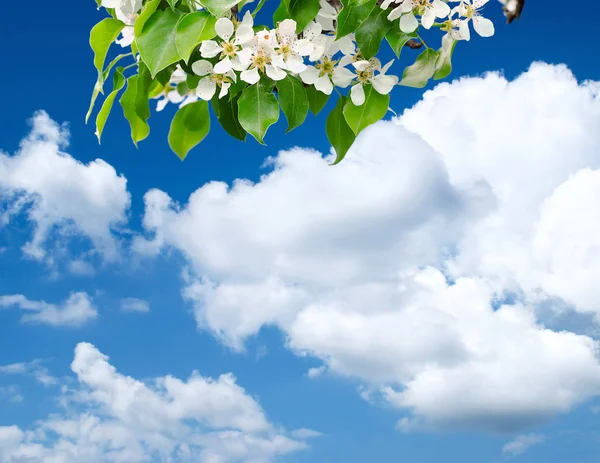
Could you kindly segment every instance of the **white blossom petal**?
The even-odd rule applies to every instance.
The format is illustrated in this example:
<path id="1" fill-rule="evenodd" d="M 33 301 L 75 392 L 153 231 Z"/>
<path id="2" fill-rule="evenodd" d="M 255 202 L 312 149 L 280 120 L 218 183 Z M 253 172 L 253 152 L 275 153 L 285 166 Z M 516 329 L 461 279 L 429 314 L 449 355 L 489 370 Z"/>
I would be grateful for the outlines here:
<path id="1" fill-rule="evenodd" d="M 212 74 L 214 71 L 213 66 L 209 61 L 205 60 L 200 60 L 195 62 L 191 65 L 192 69 L 192 70 L 196 75 L 200 76 L 204 76 L 208 74 Z"/>
<path id="2" fill-rule="evenodd" d="M 379 93 L 383 95 L 389 94 L 398 81 L 397 76 L 379 75 L 374 77 L 371 81 L 374 89 Z"/>
<path id="3" fill-rule="evenodd" d="M 400 20 L 400 28 L 402 32 L 406 33 L 410 33 L 415 31 L 418 27 L 418 22 L 412 11 L 403 15 Z"/>
<path id="4" fill-rule="evenodd" d="M 214 67 L 214 72 L 217 74 L 225 74 L 233 69 L 231 60 L 227 57 L 224 58 L 224 59 L 217 63 Z"/>
<path id="5" fill-rule="evenodd" d="M 278 67 L 269 64 L 265 66 L 265 70 L 268 77 L 276 81 L 282 80 L 288 75 L 285 71 Z"/>
<path id="6" fill-rule="evenodd" d="M 213 40 L 202 41 L 200 48 L 200 52 L 202 57 L 209 58 L 215 57 L 223 51 L 223 48 L 217 44 L 218 43 Z"/>
<path id="7" fill-rule="evenodd" d="M 251 41 L 254 37 L 254 31 L 252 27 L 253 26 L 241 24 L 236 31 L 235 44 L 239 45 L 246 44 Z"/>
<path id="8" fill-rule="evenodd" d="M 314 85 L 317 90 L 325 94 L 329 95 L 332 93 L 333 89 L 333 85 L 328 75 L 324 75 L 316 79 Z"/>
<path id="9" fill-rule="evenodd" d="M 346 68 L 342 67 L 337 67 L 334 71 L 332 77 L 333 82 L 337 87 L 345 88 L 349 86 L 352 82 L 356 76 L 356 75 Z"/>
<path id="10" fill-rule="evenodd" d="M 421 22 L 422 26 L 426 29 L 430 29 L 435 21 L 436 16 L 434 10 L 431 8 L 426 8 L 425 12 L 421 18 Z"/>
<path id="11" fill-rule="evenodd" d="M 350 93 L 351 99 L 354 105 L 357 106 L 361 106 L 365 101 L 365 95 L 363 87 L 361 83 L 358 83 L 352 87 Z"/>
<path id="12" fill-rule="evenodd" d="M 433 0 L 432 5 L 432 7 L 437 18 L 444 18 L 449 16 L 451 11 L 450 8 L 447 3 L 443 2 L 440 0 Z"/>
<path id="13" fill-rule="evenodd" d="M 211 100 L 214 95 L 216 91 L 216 83 L 209 78 L 211 77 L 205 77 L 200 80 L 196 89 L 196 95 L 200 98 L 207 101 Z"/>
<path id="14" fill-rule="evenodd" d="M 234 26 L 231 20 L 227 18 L 219 18 L 215 24 L 215 30 L 218 36 L 227 41 L 230 39 L 233 34 L 234 30 Z"/>
<path id="15" fill-rule="evenodd" d="M 260 79 L 260 75 L 258 71 L 258 69 L 255 68 L 241 72 L 240 76 L 241 80 L 242 80 L 252 85 L 253 84 L 257 83 Z"/>
<path id="16" fill-rule="evenodd" d="M 464 20 L 461 20 L 459 24 L 459 29 L 460 35 L 463 40 L 469 41 L 470 39 L 470 31 L 468 25 L 468 21 Z"/>
<path id="17" fill-rule="evenodd" d="M 290 71 L 295 74 L 297 74 L 305 70 L 307 67 L 304 63 L 302 59 L 302 58 L 295 56 L 291 56 L 287 59 L 286 64 L 286 68 Z"/>
<path id="18" fill-rule="evenodd" d="M 473 26 L 476 32 L 482 37 L 489 37 L 494 35 L 495 31 L 493 22 L 490 20 L 481 16 L 473 16 Z"/>
<path id="19" fill-rule="evenodd" d="M 222 85 L 221 90 L 219 94 L 219 99 L 220 99 L 227 95 L 228 93 L 229 88 L 231 87 L 231 83 L 227 82 L 224 82 Z"/>
<path id="20" fill-rule="evenodd" d="M 315 84 L 314 83 L 319 76 L 320 73 L 318 69 L 313 66 L 308 66 L 305 70 L 300 73 L 300 77 L 303 82 L 309 85 Z"/>

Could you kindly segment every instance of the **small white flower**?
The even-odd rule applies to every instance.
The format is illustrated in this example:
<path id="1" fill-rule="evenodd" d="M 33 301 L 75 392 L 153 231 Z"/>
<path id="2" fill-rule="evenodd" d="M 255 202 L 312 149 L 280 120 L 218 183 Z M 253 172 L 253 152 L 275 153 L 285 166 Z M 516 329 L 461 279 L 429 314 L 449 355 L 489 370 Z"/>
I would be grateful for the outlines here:
<path id="1" fill-rule="evenodd" d="M 361 106 L 365 101 L 364 85 L 371 84 L 376 91 L 383 95 L 389 94 L 393 88 L 398 82 L 398 76 L 386 75 L 394 60 L 392 60 L 382 67 L 380 61 L 376 58 L 371 58 L 373 59 L 356 61 L 352 63 L 357 71 L 355 75 L 357 82 L 351 88 L 350 94 L 352 102 L 357 106 Z"/>
<path id="2" fill-rule="evenodd" d="M 489 37 L 494 35 L 495 31 L 494 26 L 492 21 L 483 17 L 479 11 L 489 0 L 461 0 L 460 4 L 452 10 L 452 14 L 456 13 L 462 18 L 454 20 L 457 27 L 460 33 L 460 38 L 469 41 L 470 39 L 470 30 L 468 24 L 472 20 L 474 30 L 482 37 Z"/>
<path id="3" fill-rule="evenodd" d="M 203 77 L 198 83 L 196 90 L 196 95 L 200 98 L 207 101 L 212 99 L 216 92 L 217 86 L 221 88 L 219 95 L 219 99 L 224 97 L 227 94 L 232 83 L 236 81 L 236 75 L 231 69 L 225 73 L 220 73 L 216 72 L 216 65 L 215 67 L 208 61 L 204 60 L 200 60 L 192 63 L 192 69 L 195 74 Z"/>
<path id="4" fill-rule="evenodd" d="M 336 41 L 333 36 L 326 36 L 325 50 L 319 62 L 314 66 L 307 66 L 306 70 L 300 73 L 300 77 L 303 82 L 310 85 L 314 85 L 316 89 L 328 95 L 332 93 L 333 89 L 333 84 L 343 88 L 347 87 L 356 76 L 337 61 L 332 58 L 340 51 L 345 55 L 353 54 L 355 50 L 354 44 L 352 39 L 349 35 Z"/>
<path id="5" fill-rule="evenodd" d="M 256 33 L 250 47 L 251 53 L 249 66 L 240 73 L 240 79 L 252 85 L 256 83 L 260 80 L 260 72 L 264 73 L 270 78 L 276 81 L 284 79 L 288 74 L 278 66 L 274 65 L 272 59 L 275 54 L 275 49 L 278 45 L 276 38 L 276 31 L 272 30 L 264 30 Z"/>
<path id="6" fill-rule="evenodd" d="M 272 57 L 272 64 L 281 69 L 288 70 L 293 73 L 297 74 L 307 69 L 302 57 L 310 55 L 314 49 L 314 45 L 306 38 L 299 39 L 296 33 L 296 29 L 297 25 L 295 21 L 290 19 L 286 19 L 279 23 L 276 29 L 277 45 L 274 53 Z"/>
<path id="7" fill-rule="evenodd" d="M 251 13 L 247 12 L 242 21 L 235 29 L 233 22 L 227 18 L 222 18 L 218 19 L 215 25 L 215 31 L 222 41 L 208 40 L 202 42 L 200 48 L 201 56 L 205 58 L 212 58 L 220 54 L 222 59 L 215 66 L 216 73 L 225 74 L 233 69 L 240 70 L 245 69 L 249 64 L 252 52 L 247 45 L 254 39 L 253 20 Z"/>
<path id="8" fill-rule="evenodd" d="M 192 91 L 186 95 L 181 95 L 177 89 L 177 85 L 186 81 L 187 75 L 179 65 L 171 76 L 169 83 L 165 87 L 164 91 L 155 98 L 160 98 L 157 103 L 156 110 L 159 112 L 163 110 L 168 103 L 180 104 L 181 107 L 194 101 L 197 101 L 197 96 Z"/>
<path id="9" fill-rule="evenodd" d="M 320 9 L 315 19 L 317 23 L 321 26 L 323 31 L 335 31 L 334 21 L 337 19 L 338 13 L 337 9 L 332 5 L 325 0 L 320 0 Z"/>

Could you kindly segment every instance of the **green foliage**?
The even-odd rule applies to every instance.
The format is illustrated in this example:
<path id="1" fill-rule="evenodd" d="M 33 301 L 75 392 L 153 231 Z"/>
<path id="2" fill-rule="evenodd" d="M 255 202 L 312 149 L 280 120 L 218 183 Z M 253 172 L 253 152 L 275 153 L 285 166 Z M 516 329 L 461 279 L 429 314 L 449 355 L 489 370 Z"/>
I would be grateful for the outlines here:
<path id="1" fill-rule="evenodd" d="M 305 87 L 299 79 L 288 75 L 286 78 L 277 83 L 279 103 L 284 114 L 288 122 L 288 127 L 286 133 L 301 125 L 306 118 L 309 110 L 309 104 L 306 93 Z"/>
<path id="2" fill-rule="evenodd" d="M 209 132 L 210 128 L 210 119 L 207 102 L 201 100 L 184 106 L 178 110 L 171 124 L 168 139 L 169 144 L 171 148 L 181 160 L 184 160 L 190 150 L 201 142 Z"/>
<path id="3" fill-rule="evenodd" d="M 211 110 L 226 134 L 244 142 L 249 134 L 263 145 L 268 129 L 277 122 L 281 110 L 287 121 L 286 133 L 302 125 L 310 114 L 318 116 L 332 97 L 331 111 L 326 118 L 325 131 L 336 153 L 335 165 L 343 160 L 360 131 L 386 116 L 390 103 L 390 93 L 394 84 L 423 89 L 430 81 L 447 78 L 452 70 L 452 56 L 461 34 L 452 21 L 459 18 L 460 13 L 452 12 L 448 18 L 437 19 L 428 33 L 442 32 L 442 45 L 437 50 L 425 44 L 418 31 L 407 33 L 401 30 L 401 18 L 389 15 L 397 3 L 389 5 L 376 0 L 279 0 L 271 26 L 251 22 L 266 2 L 261 0 L 142 0 L 140 11 L 130 12 L 132 1 L 122 0 L 122 6 L 105 10 L 109 14 L 91 29 L 90 40 L 97 77 L 86 118 L 87 123 L 108 79 L 112 76 L 112 91 L 105 97 L 96 117 L 96 134 L 100 141 L 112 108 L 121 91 L 119 102 L 130 127 L 132 140 L 135 145 L 149 136 L 150 100 L 161 97 L 161 107 L 168 103 L 180 105 L 172 121 L 168 138 L 171 147 L 181 160 L 209 134 Z M 401 63 L 382 69 L 378 55 L 391 54 L 388 48 L 380 49 L 384 39 Z M 287 19 L 295 21 L 296 33 L 291 37 L 277 24 Z M 120 44 L 130 47 L 130 52 L 111 54 L 111 47 L 117 39 Z M 401 53 L 411 39 L 420 43 L 421 51 L 408 50 Z M 412 12 L 419 22 L 425 11 L 422 5 L 414 8 Z M 95 2 L 101 8 L 101 0 Z"/>
<path id="4" fill-rule="evenodd" d="M 248 87 L 243 91 L 238 102 L 239 114 L 239 121 L 242 127 L 256 139 L 259 143 L 264 144 L 264 137 L 269 127 L 278 121 L 279 117 L 279 106 L 275 95 L 269 90 L 268 85 L 262 82 L 258 83 Z"/>
<path id="5" fill-rule="evenodd" d="M 356 137 L 356 136 L 346 120 L 344 113 L 344 108 L 347 103 L 348 98 L 343 96 L 339 98 L 335 107 L 329 115 L 326 122 L 326 131 L 328 139 L 336 152 L 336 158 L 333 164 L 341 162 L 352 145 Z"/>
<path id="6" fill-rule="evenodd" d="M 364 87 L 365 101 L 362 105 L 358 106 L 353 103 L 351 99 L 348 99 L 343 109 L 343 113 L 348 124 L 356 136 L 365 128 L 383 118 L 388 110 L 390 95 L 381 95 L 374 89 L 372 84 Z"/>

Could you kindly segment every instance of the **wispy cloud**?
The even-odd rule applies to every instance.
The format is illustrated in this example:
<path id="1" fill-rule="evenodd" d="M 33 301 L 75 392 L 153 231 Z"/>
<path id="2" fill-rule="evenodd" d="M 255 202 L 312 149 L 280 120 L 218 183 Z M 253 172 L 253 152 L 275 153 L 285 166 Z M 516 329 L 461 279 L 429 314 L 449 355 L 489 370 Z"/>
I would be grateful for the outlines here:
<path id="1" fill-rule="evenodd" d="M 125 298 L 121 300 L 120 307 L 122 311 L 127 312 L 138 312 L 145 313 L 150 311 L 150 304 L 146 301 L 141 299 L 135 298 Z"/>
<path id="2" fill-rule="evenodd" d="M 507 457 L 511 457 L 516 456 L 523 453 L 531 447 L 531 446 L 540 444 L 546 441 L 546 437 L 541 434 L 524 434 L 518 436 L 512 441 L 503 446 L 502 453 Z"/>
<path id="3" fill-rule="evenodd" d="M 58 305 L 53 304 L 42 301 L 33 301 L 20 294 L 0 296 L 0 309 L 16 308 L 26 312 L 21 318 L 22 322 L 29 323 L 44 324 L 57 327 L 61 326 L 74 327 L 79 327 L 97 318 L 98 314 L 97 310 L 94 306 L 90 297 L 84 292 L 77 292 L 71 294 L 62 304 Z"/>

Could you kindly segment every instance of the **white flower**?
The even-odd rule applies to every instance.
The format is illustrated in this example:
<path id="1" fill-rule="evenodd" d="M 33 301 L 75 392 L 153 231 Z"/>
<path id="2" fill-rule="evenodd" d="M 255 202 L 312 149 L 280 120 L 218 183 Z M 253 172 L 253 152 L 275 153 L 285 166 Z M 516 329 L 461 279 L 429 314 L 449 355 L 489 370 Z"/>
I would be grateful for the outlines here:
<path id="1" fill-rule="evenodd" d="M 336 41 L 333 36 L 326 36 L 325 50 L 319 62 L 314 66 L 307 66 L 306 70 L 300 73 L 300 77 L 303 82 L 310 85 L 314 85 L 316 89 L 328 95 L 332 93 L 333 89 L 333 84 L 343 88 L 347 87 L 354 80 L 355 75 L 347 69 L 337 61 L 332 58 L 340 51 L 345 55 L 353 54 L 355 50 L 354 43 L 351 37 L 347 36 Z"/>
<path id="2" fill-rule="evenodd" d="M 488 37 L 493 36 L 495 31 L 492 21 L 482 16 L 479 11 L 489 0 L 461 0 L 460 4 L 452 10 L 452 13 L 458 13 L 461 18 L 455 20 L 454 24 L 457 25 L 460 33 L 460 38 L 464 40 L 470 40 L 470 32 L 468 24 L 472 19 L 474 30 L 482 37 Z"/>
<path id="3" fill-rule="evenodd" d="M 180 107 L 198 100 L 198 98 L 193 91 L 185 95 L 181 95 L 177 89 L 178 84 L 185 82 L 188 75 L 178 66 L 171 76 L 169 83 L 165 86 L 165 90 L 155 98 L 160 98 L 155 109 L 159 112 L 163 110 L 168 103 L 180 104 Z"/>
<path id="4" fill-rule="evenodd" d="M 220 54 L 222 59 L 215 66 L 215 73 L 224 74 L 234 69 L 239 70 L 245 69 L 249 65 L 252 52 L 247 46 L 252 40 L 254 36 L 252 15 L 247 11 L 242 21 L 235 29 L 233 22 L 227 18 L 222 18 L 218 19 L 215 25 L 215 30 L 217 34 L 222 40 L 219 42 L 212 40 L 202 41 L 200 48 L 201 56 L 205 58 L 212 58 Z"/>
<path id="5" fill-rule="evenodd" d="M 434 23 L 436 18 L 444 18 L 449 16 L 451 12 L 450 7 L 443 0 L 386 0 L 381 4 L 381 8 L 386 9 L 393 3 L 398 5 L 388 14 L 388 19 L 392 21 L 400 17 L 400 28 L 403 32 L 408 33 L 414 32 L 418 28 L 419 22 L 416 16 L 420 16 L 421 20 L 421 25 L 426 29 L 430 29 Z"/>
<path id="6" fill-rule="evenodd" d="M 393 60 L 382 67 L 380 62 L 376 57 L 369 60 L 356 61 L 352 63 L 357 71 L 356 76 L 357 83 L 351 87 L 350 95 L 353 103 L 357 106 L 361 106 L 365 101 L 364 85 L 371 84 L 376 91 L 383 95 L 389 94 L 399 80 L 397 76 L 386 75 L 387 70 L 391 67 Z"/>
<path id="7" fill-rule="evenodd" d="M 297 74 L 305 70 L 306 66 L 302 57 L 310 55 L 314 49 L 314 45 L 306 38 L 299 39 L 296 33 L 296 22 L 290 19 L 286 19 L 280 22 L 275 30 L 277 38 L 277 45 L 275 53 L 272 57 L 272 64 L 277 67 L 291 72 Z"/>
<path id="8" fill-rule="evenodd" d="M 122 47 L 126 47 L 130 46 L 133 42 L 135 38 L 134 35 L 134 27 L 132 26 L 126 26 L 122 29 L 121 34 L 121 38 L 116 40 L 115 42 Z"/>
<path id="9" fill-rule="evenodd" d="M 321 26 L 323 31 L 335 31 L 334 22 L 337 18 L 338 12 L 336 8 L 325 0 L 320 0 L 320 9 L 315 19 L 317 23 Z"/>
<path id="10" fill-rule="evenodd" d="M 276 38 L 276 31 L 272 30 L 264 30 L 255 34 L 252 42 L 249 48 L 251 52 L 249 67 L 241 72 L 240 79 L 252 85 L 256 83 L 260 80 L 260 72 L 265 73 L 270 78 L 276 81 L 284 79 L 288 74 L 278 66 L 272 64 L 272 59 L 275 54 L 275 49 L 278 45 Z"/>
<path id="11" fill-rule="evenodd" d="M 203 77 L 198 83 L 196 90 L 197 96 L 202 99 L 208 101 L 212 99 L 216 92 L 217 86 L 221 88 L 219 95 L 219 99 L 227 95 L 229 89 L 232 83 L 236 81 L 236 75 L 231 69 L 225 73 L 217 73 L 215 67 L 208 61 L 204 60 L 200 60 L 192 63 L 192 69 L 195 74 Z"/>
<path id="12" fill-rule="evenodd" d="M 117 19 L 123 22 L 127 25 L 133 25 L 138 12 L 142 9 L 142 0 L 102 0 L 101 6 L 105 8 L 114 8 Z"/>

